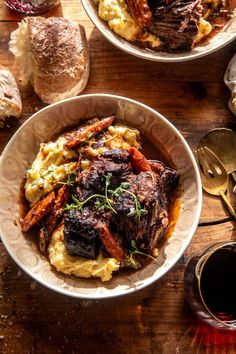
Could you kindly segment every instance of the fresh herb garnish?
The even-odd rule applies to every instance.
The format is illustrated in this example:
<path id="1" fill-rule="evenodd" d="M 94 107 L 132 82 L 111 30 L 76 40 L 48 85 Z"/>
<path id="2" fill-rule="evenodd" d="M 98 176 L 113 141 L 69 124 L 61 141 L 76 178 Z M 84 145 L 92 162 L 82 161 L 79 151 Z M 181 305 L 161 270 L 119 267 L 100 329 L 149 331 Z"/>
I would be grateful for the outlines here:
<path id="1" fill-rule="evenodd" d="M 31 185 L 33 186 L 41 183 L 40 182 L 41 180 L 42 182 L 41 181 L 42 186 L 44 186 L 45 182 L 46 181 L 50 181 L 55 182 L 56 180 L 53 174 L 52 174 L 55 171 L 51 168 L 52 169 L 48 169 L 46 172 L 42 173 L 41 171 L 38 172 L 39 176 L 40 177 L 36 179 Z M 50 176 L 50 177 L 47 175 L 51 174 L 53 175 Z"/>
<path id="2" fill-rule="evenodd" d="M 135 240 L 133 240 L 132 239 L 131 244 L 132 249 L 129 255 L 125 260 L 125 262 L 126 266 L 137 269 L 138 267 L 137 262 L 134 257 L 134 255 L 138 254 L 149 258 L 155 261 L 156 261 L 156 258 L 150 255 L 139 250 L 137 247 Z"/>
<path id="3" fill-rule="evenodd" d="M 74 185 L 77 177 L 77 174 L 74 170 L 72 173 L 71 171 L 68 175 L 67 185 L 70 186 Z"/>
<path id="4" fill-rule="evenodd" d="M 133 198 L 134 203 L 134 207 L 127 215 L 128 217 L 135 216 L 139 218 L 142 216 L 147 214 L 149 212 L 144 208 L 142 208 L 140 203 L 139 196 L 136 196 L 135 194 L 128 190 L 130 188 L 130 184 L 127 182 L 122 182 L 121 185 L 114 190 L 108 189 L 110 185 L 110 181 L 113 174 L 109 173 L 105 176 L 105 191 L 104 195 L 98 194 L 94 194 L 89 197 L 83 201 L 79 201 L 76 197 L 72 196 L 74 203 L 67 205 L 65 209 L 66 211 L 74 209 L 78 209 L 79 211 L 83 211 L 83 206 L 91 200 L 96 199 L 94 204 L 97 209 L 102 210 L 112 210 L 116 215 L 117 213 L 113 206 L 114 203 L 112 199 L 109 198 L 108 194 L 117 197 L 121 195 L 122 193 L 126 193 L 130 194 Z"/>
<path id="5" fill-rule="evenodd" d="M 146 209 L 141 207 L 141 204 L 139 200 L 139 196 L 136 196 L 132 193 L 134 197 L 133 196 L 134 200 L 135 206 L 127 215 L 128 217 L 135 216 L 139 218 L 142 216 L 146 215 L 149 212 Z"/>
<path id="6" fill-rule="evenodd" d="M 77 177 L 77 173 L 74 171 L 73 171 L 69 173 L 67 177 L 67 181 L 65 182 L 58 182 L 58 184 L 62 184 L 70 186 L 73 186 L 75 183 Z"/>
<path id="7" fill-rule="evenodd" d="M 134 207 L 127 215 L 128 217 L 135 216 L 139 218 L 142 216 L 147 214 L 148 212 L 146 209 L 141 207 L 141 202 L 140 204 L 139 196 L 136 196 L 135 194 L 128 190 L 130 188 L 130 184 L 127 182 L 122 182 L 121 185 L 114 190 L 109 190 L 108 192 L 117 197 L 126 192 L 126 193 L 130 194 L 133 198 L 134 203 Z"/>
<path id="8" fill-rule="evenodd" d="M 88 139 L 89 139 L 95 134 L 93 132 L 89 132 L 87 138 Z"/>
<path id="9" fill-rule="evenodd" d="M 116 138 L 115 136 L 112 136 L 104 140 L 101 140 L 101 143 L 104 144 L 105 144 L 110 141 Z"/>
<path id="10" fill-rule="evenodd" d="M 68 205 L 64 208 L 65 212 L 73 209 L 77 209 L 82 212 L 84 205 L 94 198 L 96 199 L 95 203 L 95 207 L 98 209 L 102 209 L 106 210 L 110 209 L 111 210 L 116 214 L 117 213 L 115 209 L 113 208 L 112 203 L 113 205 L 113 200 L 109 198 L 108 197 L 108 188 L 110 184 L 110 180 L 112 175 L 109 173 L 105 178 L 105 195 L 98 194 L 94 194 L 89 197 L 83 201 L 79 201 L 76 197 L 72 195 L 72 199 L 74 203 L 72 203 Z"/>

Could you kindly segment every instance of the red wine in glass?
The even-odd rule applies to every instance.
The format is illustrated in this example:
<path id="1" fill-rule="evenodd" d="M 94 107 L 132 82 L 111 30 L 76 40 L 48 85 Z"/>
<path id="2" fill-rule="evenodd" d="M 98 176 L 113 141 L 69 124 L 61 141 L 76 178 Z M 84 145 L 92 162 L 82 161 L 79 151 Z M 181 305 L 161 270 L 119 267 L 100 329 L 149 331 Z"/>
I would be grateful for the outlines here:
<path id="1" fill-rule="evenodd" d="M 206 305 L 213 315 L 221 321 L 229 323 L 236 322 L 236 288 L 235 284 L 236 274 L 236 247 L 230 246 L 230 245 L 219 249 L 212 254 L 207 260 L 202 270 L 200 284 L 200 286 L 202 297 Z"/>
<path id="2" fill-rule="evenodd" d="M 224 241 L 209 245 L 208 245 L 206 249 L 200 250 L 190 259 L 186 267 L 184 275 L 184 291 L 186 299 L 191 307 L 198 317 L 206 323 L 219 329 L 236 331 L 236 288 L 235 284 L 236 270 L 236 241 Z"/>

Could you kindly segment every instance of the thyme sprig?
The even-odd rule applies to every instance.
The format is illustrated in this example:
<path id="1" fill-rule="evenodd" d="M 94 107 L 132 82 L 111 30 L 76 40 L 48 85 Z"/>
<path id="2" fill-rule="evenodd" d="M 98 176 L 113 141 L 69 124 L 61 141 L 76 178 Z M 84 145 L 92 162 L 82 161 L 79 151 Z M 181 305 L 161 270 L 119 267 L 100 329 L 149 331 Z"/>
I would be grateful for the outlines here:
<path id="1" fill-rule="evenodd" d="M 32 184 L 32 186 L 36 185 L 40 183 L 41 180 L 43 182 L 41 183 L 44 187 L 45 181 L 46 181 L 56 182 L 55 176 L 53 175 L 54 171 L 54 169 L 53 167 L 49 167 L 51 168 L 47 168 L 49 169 L 43 172 L 41 172 L 41 170 L 38 172 L 39 176 Z"/>
<path id="2" fill-rule="evenodd" d="M 109 194 L 115 197 L 117 197 L 124 193 L 127 193 L 132 196 L 134 202 L 134 206 L 127 215 L 128 217 L 135 216 L 139 218 L 142 216 L 147 214 L 149 212 L 144 208 L 142 208 L 140 203 L 139 196 L 136 196 L 133 192 L 129 191 L 130 185 L 128 182 L 122 182 L 120 186 L 113 190 L 112 189 L 108 189 L 110 185 L 112 174 L 108 173 L 105 177 L 105 190 L 104 195 L 100 194 L 94 194 L 89 197 L 83 201 L 78 200 L 75 196 L 71 196 L 74 203 L 72 203 L 66 206 L 65 211 L 68 211 L 73 209 L 77 209 L 80 211 L 82 211 L 85 204 L 86 204 L 93 199 L 95 199 L 95 207 L 100 210 L 112 210 L 116 215 L 117 213 L 113 206 L 114 202 L 109 196 Z"/>
<path id="3" fill-rule="evenodd" d="M 82 212 L 83 210 L 84 205 L 88 203 L 90 200 L 95 199 L 95 207 L 98 209 L 111 209 L 116 215 L 117 211 L 113 208 L 112 203 L 113 205 L 113 200 L 108 197 L 108 188 L 110 184 L 110 180 L 112 176 L 110 173 L 105 177 L 105 195 L 98 194 L 94 194 L 89 197 L 83 201 L 78 200 L 75 196 L 72 195 L 72 199 L 74 203 L 72 203 L 68 205 L 64 208 L 65 212 L 73 209 L 77 209 Z"/>
<path id="4" fill-rule="evenodd" d="M 67 176 L 67 181 L 65 182 L 60 182 L 60 181 L 56 183 L 70 186 L 73 186 L 75 183 L 77 177 L 77 173 L 74 171 L 70 172 Z"/>
<path id="5" fill-rule="evenodd" d="M 114 190 L 109 190 L 108 192 L 117 197 L 121 195 L 123 193 L 127 193 L 133 197 L 134 205 L 134 206 L 127 215 L 128 217 L 135 216 L 139 218 L 142 216 L 147 214 L 149 212 L 144 208 L 142 208 L 140 201 L 139 196 L 136 196 L 133 192 L 129 191 L 130 185 L 128 182 L 122 182 L 121 185 Z"/>
<path id="6" fill-rule="evenodd" d="M 156 262 L 157 260 L 156 258 L 149 254 L 143 252 L 138 249 L 136 244 L 135 240 L 132 240 L 131 243 L 131 247 L 132 247 L 131 251 L 129 255 L 125 260 L 125 265 L 129 267 L 137 269 L 138 267 L 137 261 L 135 260 L 134 256 L 138 254 L 144 256 L 153 260 Z"/>

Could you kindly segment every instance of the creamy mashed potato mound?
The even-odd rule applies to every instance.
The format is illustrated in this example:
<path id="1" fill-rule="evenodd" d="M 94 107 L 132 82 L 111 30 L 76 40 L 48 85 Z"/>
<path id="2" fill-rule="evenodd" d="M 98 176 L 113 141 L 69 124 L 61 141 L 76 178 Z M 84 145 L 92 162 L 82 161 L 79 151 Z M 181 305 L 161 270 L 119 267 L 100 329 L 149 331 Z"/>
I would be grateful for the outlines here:
<path id="1" fill-rule="evenodd" d="M 63 225 L 54 231 L 48 251 L 49 251 L 49 261 L 58 271 L 69 275 L 73 275 L 84 278 L 99 277 L 103 281 L 109 281 L 112 277 L 112 272 L 116 271 L 120 268 L 120 263 L 116 259 L 112 258 L 104 258 L 101 252 L 98 256 L 97 259 L 93 260 L 77 256 L 76 257 L 69 255 L 65 247 L 64 242 Z"/>
<path id="2" fill-rule="evenodd" d="M 40 149 L 30 169 L 26 173 L 25 195 L 27 200 L 30 202 L 30 206 L 32 206 L 38 202 L 41 198 L 53 190 L 57 182 L 65 181 L 67 174 L 74 169 L 76 162 L 66 162 L 77 158 L 77 153 L 72 150 L 68 150 L 64 148 L 65 138 L 61 137 L 55 142 L 50 142 L 46 144 L 40 144 Z"/>
<path id="3" fill-rule="evenodd" d="M 212 25 L 207 21 L 202 18 L 201 17 L 199 24 L 199 30 L 197 36 L 195 40 L 195 43 L 201 42 L 200 41 L 211 33 L 212 29 Z"/>
<path id="4" fill-rule="evenodd" d="M 141 42 L 145 44 L 146 43 L 153 48 L 157 48 L 162 43 L 160 39 L 154 35 L 142 29 L 129 14 L 125 0 L 98 0 L 98 14 L 101 19 L 108 22 L 109 27 L 117 34 L 123 38 L 129 41 L 137 41 Z"/>
<path id="5" fill-rule="evenodd" d="M 138 148 L 140 148 L 139 140 L 140 136 L 140 132 L 135 129 L 129 128 L 125 126 L 108 126 L 108 132 L 105 137 L 104 143 L 101 147 L 93 148 L 93 144 L 96 143 L 95 138 L 91 138 L 86 145 L 83 145 L 76 150 L 65 149 L 64 145 L 66 140 L 63 136 L 58 139 L 54 142 L 44 143 L 40 144 L 40 149 L 30 169 L 26 173 L 25 195 L 30 204 L 31 207 L 36 204 L 39 200 L 53 190 L 57 183 L 65 181 L 69 172 L 73 171 L 75 167 L 77 158 L 79 153 L 89 158 L 101 154 L 109 149 L 118 148 L 126 150 L 131 146 Z M 89 160 L 86 159 L 81 161 L 83 169 L 89 166 Z"/>
<path id="6" fill-rule="evenodd" d="M 141 147 L 139 142 L 140 138 L 140 133 L 138 130 L 130 128 L 125 126 L 119 125 L 114 126 L 112 125 L 108 127 L 108 132 L 105 137 L 105 139 L 100 140 L 105 143 L 102 146 L 94 148 L 93 145 L 96 141 L 94 138 L 90 139 L 87 145 L 78 149 L 80 153 L 88 155 L 90 157 L 97 156 L 110 149 L 119 148 L 117 149 L 127 150 L 130 146 L 134 146 L 138 149 Z M 82 162 L 83 166 L 84 164 L 83 160 Z"/>

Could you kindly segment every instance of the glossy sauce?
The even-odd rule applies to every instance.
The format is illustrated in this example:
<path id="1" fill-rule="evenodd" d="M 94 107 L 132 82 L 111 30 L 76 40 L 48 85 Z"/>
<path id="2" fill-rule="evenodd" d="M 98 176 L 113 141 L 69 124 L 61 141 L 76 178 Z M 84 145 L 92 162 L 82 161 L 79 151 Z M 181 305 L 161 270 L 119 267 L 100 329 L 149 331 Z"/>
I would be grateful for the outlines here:
<path id="1" fill-rule="evenodd" d="M 214 12 L 206 19 L 212 26 L 212 30 L 209 35 L 203 38 L 199 43 L 204 43 L 208 41 L 221 31 L 222 29 L 226 24 L 232 17 L 233 11 L 236 7 L 236 0 L 226 1 L 228 0 L 226 0 L 224 5 L 222 4 L 221 8 L 217 11 L 219 12 Z"/>
<path id="2" fill-rule="evenodd" d="M 142 152 L 147 159 L 152 160 L 158 160 L 163 163 L 167 166 L 177 170 L 176 165 L 167 151 L 160 143 L 156 143 L 156 146 L 155 146 L 145 139 L 143 141 L 143 147 Z M 169 226 L 161 240 L 160 239 L 158 243 L 158 247 L 161 247 L 165 242 L 171 236 L 178 218 L 181 206 L 180 199 L 181 189 L 179 185 L 176 190 L 173 194 L 170 199 L 169 216 Z"/>
<path id="3" fill-rule="evenodd" d="M 198 43 L 194 45 L 194 47 L 207 42 L 216 35 L 220 32 L 230 19 L 232 19 L 233 13 L 233 12 L 236 8 L 236 0 L 230 0 L 228 1 L 226 0 L 224 5 L 221 6 L 220 10 L 213 12 L 212 13 L 206 20 L 212 25 L 212 29 L 210 33 L 206 36 L 203 37 Z M 155 49 L 149 47 L 145 44 L 137 40 L 137 41 L 133 43 L 140 47 L 142 47 L 152 52 L 152 51 L 157 52 L 166 52 L 164 51 L 163 51 L 163 47 L 161 46 Z M 207 9 L 205 6 L 205 11 L 203 12 L 203 16 Z"/>
<path id="4" fill-rule="evenodd" d="M 142 144 L 142 149 L 141 151 L 148 160 L 157 160 L 163 163 L 167 166 L 177 170 L 174 162 L 171 157 L 163 146 L 155 141 L 155 146 L 148 141 L 144 136 L 141 136 Z M 180 200 L 181 189 L 178 187 L 171 197 L 169 207 L 169 225 L 165 233 L 158 242 L 157 248 L 161 248 L 165 243 L 167 239 L 171 237 L 173 231 L 179 214 L 181 205 Z M 25 177 L 22 181 L 20 191 L 19 200 L 20 214 L 20 218 L 22 218 L 26 215 L 29 210 L 29 204 L 25 197 L 25 186 L 26 180 Z M 148 258 L 149 257 L 142 257 L 142 268 L 153 261 Z M 135 271 L 133 269 L 122 268 L 119 272 L 130 274 Z M 132 125 L 128 127 L 133 128 Z M 112 275 L 115 276 L 116 272 Z M 37 228 L 36 226 L 35 232 Z"/>

